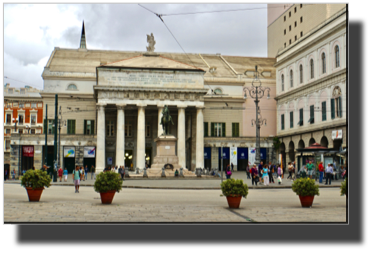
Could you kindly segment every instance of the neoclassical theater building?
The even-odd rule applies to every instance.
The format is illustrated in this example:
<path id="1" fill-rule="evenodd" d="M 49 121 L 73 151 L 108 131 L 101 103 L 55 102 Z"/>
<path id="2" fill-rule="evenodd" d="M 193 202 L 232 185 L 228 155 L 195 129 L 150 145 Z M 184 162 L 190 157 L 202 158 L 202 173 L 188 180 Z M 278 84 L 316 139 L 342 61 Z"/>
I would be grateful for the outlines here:
<path id="1" fill-rule="evenodd" d="M 276 160 L 273 148 L 273 138 L 276 134 L 276 78 L 275 59 L 244 56 L 224 56 L 220 54 L 197 54 L 163 53 L 156 51 L 146 52 L 95 50 L 87 49 L 85 32 L 83 24 L 80 46 L 76 49 L 54 48 L 42 74 L 44 88 L 40 93 L 43 103 L 43 113 L 44 127 L 40 134 L 24 134 L 17 132 L 11 134 L 10 148 L 14 155 L 10 170 L 23 171 L 23 163 L 22 147 L 27 145 L 34 148 L 35 168 L 40 168 L 45 160 L 52 166 L 54 136 L 55 99 L 57 93 L 60 112 L 58 118 L 61 122 L 60 139 L 60 165 L 72 172 L 75 165 L 95 165 L 97 173 L 108 166 L 119 165 L 140 169 L 153 164 L 157 153 L 155 140 L 162 132 L 160 121 L 163 108 L 168 105 L 174 124 L 170 125 L 169 134 L 177 138 L 176 151 L 180 166 L 192 171 L 198 168 L 224 168 L 229 163 L 234 163 L 235 169 L 244 170 L 248 163 L 254 163 L 256 129 L 252 120 L 256 117 L 254 99 L 244 96 L 244 87 L 250 87 L 257 67 L 262 86 L 270 88 L 270 98 L 265 97 L 260 100 L 261 117 L 267 118 L 267 125 L 261 128 L 260 151 L 263 161 Z M 48 132 L 48 149 L 45 155 L 45 131 Z"/>

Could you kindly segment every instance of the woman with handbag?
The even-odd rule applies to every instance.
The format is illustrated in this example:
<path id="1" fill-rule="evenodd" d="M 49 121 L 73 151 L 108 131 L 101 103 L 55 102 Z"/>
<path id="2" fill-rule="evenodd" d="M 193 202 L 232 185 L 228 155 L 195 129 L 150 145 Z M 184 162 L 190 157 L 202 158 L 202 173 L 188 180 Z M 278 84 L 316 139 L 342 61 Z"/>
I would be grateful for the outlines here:
<path id="1" fill-rule="evenodd" d="M 226 168 L 226 178 L 229 179 L 230 179 L 231 175 L 232 175 L 230 165 L 229 163 Z"/>
<path id="2" fill-rule="evenodd" d="M 265 164 L 262 171 L 262 175 L 264 180 L 264 185 L 267 186 L 269 185 L 269 178 L 268 173 L 269 169 L 268 171 L 268 166 Z"/>

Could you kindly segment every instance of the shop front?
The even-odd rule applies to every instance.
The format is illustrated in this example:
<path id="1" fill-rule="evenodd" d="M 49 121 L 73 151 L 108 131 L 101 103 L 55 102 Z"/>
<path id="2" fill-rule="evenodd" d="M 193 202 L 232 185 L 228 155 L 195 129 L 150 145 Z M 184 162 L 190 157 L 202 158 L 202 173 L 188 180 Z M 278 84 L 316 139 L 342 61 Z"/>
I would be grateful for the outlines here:
<path id="1" fill-rule="evenodd" d="M 219 146 L 218 151 L 218 169 L 221 170 L 221 164 L 223 161 L 223 171 L 225 170 L 228 164 L 230 164 L 230 148 L 228 147 L 223 147 L 223 160 L 221 154 L 221 149 Z"/>
<path id="2" fill-rule="evenodd" d="M 95 163 L 96 161 L 96 147 L 94 146 L 86 146 L 84 147 L 83 156 L 83 166 L 86 167 L 87 165 L 88 169 L 89 170 L 90 170 L 92 166 L 96 167 Z"/>
<path id="3" fill-rule="evenodd" d="M 237 167 L 239 171 L 245 171 L 248 164 L 248 148 L 237 148 L 237 161 L 238 167 Z"/>
<path id="4" fill-rule="evenodd" d="M 64 154 L 63 155 L 63 169 L 67 168 L 68 173 L 72 173 L 74 171 L 75 167 L 75 147 L 73 146 L 64 146 L 63 149 Z"/>
<path id="5" fill-rule="evenodd" d="M 211 147 L 204 147 L 204 168 L 207 169 L 211 169 Z"/>
<path id="6" fill-rule="evenodd" d="M 24 171 L 24 170 L 26 171 L 32 169 L 33 169 L 34 163 L 34 146 L 22 146 L 22 153 L 21 166 L 21 170 Z"/>

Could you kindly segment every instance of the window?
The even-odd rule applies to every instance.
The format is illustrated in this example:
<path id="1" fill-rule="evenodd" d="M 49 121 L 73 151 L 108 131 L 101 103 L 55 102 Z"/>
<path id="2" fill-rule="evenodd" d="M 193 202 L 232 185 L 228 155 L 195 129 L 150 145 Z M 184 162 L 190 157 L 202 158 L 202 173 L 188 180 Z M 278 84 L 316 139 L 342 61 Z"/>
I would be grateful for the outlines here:
<path id="1" fill-rule="evenodd" d="M 107 121 L 107 129 L 106 127 L 107 132 L 107 136 L 114 136 L 114 121 Z"/>
<path id="2" fill-rule="evenodd" d="M 19 108 L 24 108 L 24 103 L 20 103 L 19 106 Z"/>
<path id="3" fill-rule="evenodd" d="M 31 134 L 35 134 L 35 129 L 31 129 Z"/>
<path id="4" fill-rule="evenodd" d="M 331 119 L 334 119 L 335 117 L 335 99 L 331 99 Z"/>
<path id="5" fill-rule="evenodd" d="M 8 94 L 13 94 L 13 89 L 8 89 Z"/>
<path id="6" fill-rule="evenodd" d="M 291 111 L 290 114 L 290 128 L 293 128 L 293 111 Z"/>
<path id="7" fill-rule="evenodd" d="M 339 48 L 337 44 L 335 47 L 335 62 L 336 66 L 334 67 L 338 68 L 340 65 L 339 50 Z"/>
<path id="8" fill-rule="evenodd" d="M 310 124 L 314 124 L 314 105 L 311 105 L 310 108 L 310 119 L 309 120 Z"/>
<path id="9" fill-rule="evenodd" d="M 284 91 L 284 76 L 282 73 L 281 77 L 281 81 L 282 91 Z"/>
<path id="10" fill-rule="evenodd" d="M 282 114 L 281 117 L 281 130 L 284 130 L 284 114 Z"/>
<path id="11" fill-rule="evenodd" d="M 304 22 L 303 21 L 303 17 L 300 17 L 300 23 Z"/>
<path id="12" fill-rule="evenodd" d="M 295 37 L 295 41 L 297 41 L 297 34 Z"/>
<path id="13" fill-rule="evenodd" d="M 225 137 L 225 123 L 211 123 L 211 137 Z"/>
<path id="14" fill-rule="evenodd" d="M 208 137 L 208 122 L 204 122 L 204 137 Z"/>
<path id="15" fill-rule="evenodd" d="M 18 107 L 18 102 L 14 102 L 13 105 L 13 107 Z"/>
<path id="16" fill-rule="evenodd" d="M 294 71 L 290 70 L 290 87 L 293 87 L 293 72 Z"/>
<path id="17" fill-rule="evenodd" d="M 299 111 L 299 120 L 298 124 L 301 126 L 303 126 L 303 110 L 302 107 Z"/>
<path id="18" fill-rule="evenodd" d="M 291 12 L 289 12 L 289 17 L 291 17 Z"/>
<path id="19" fill-rule="evenodd" d="M 19 125 L 23 125 L 24 123 L 24 116 L 23 115 L 19 115 L 18 118 L 18 123 Z"/>
<path id="20" fill-rule="evenodd" d="M 325 101 L 323 102 L 322 103 L 322 121 L 326 121 L 326 101 Z"/>
<path id="21" fill-rule="evenodd" d="M 286 41 L 284 44 L 284 48 L 286 48 Z"/>
<path id="22" fill-rule="evenodd" d="M 67 134 L 71 134 L 69 135 L 75 134 L 76 130 L 76 120 L 67 120 Z"/>
<path id="23" fill-rule="evenodd" d="M 44 119 L 44 135 L 47 129 L 48 130 L 48 134 L 54 134 L 55 130 L 53 129 L 55 128 L 54 125 L 54 121 L 56 120 L 52 119 L 48 119 L 48 123 L 46 125 L 46 119 Z"/>
<path id="24" fill-rule="evenodd" d="M 84 134 L 87 135 L 93 135 L 95 134 L 94 129 L 94 125 L 95 121 L 93 120 L 84 120 Z"/>
<path id="25" fill-rule="evenodd" d="M 297 11 L 297 8 L 295 6 L 294 8 L 294 13 L 298 12 Z"/>
<path id="26" fill-rule="evenodd" d="M 232 123 L 232 137 L 239 137 L 239 123 Z"/>
<path id="27" fill-rule="evenodd" d="M 6 117 L 6 124 L 10 125 L 12 122 L 12 115 L 11 114 L 7 114 Z"/>
<path id="28" fill-rule="evenodd" d="M 11 130 L 10 129 L 6 129 L 6 134 L 11 134 Z"/>
<path id="29" fill-rule="evenodd" d="M 31 116 L 31 125 L 36 125 L 36 115 L 34 114 L 32 115 Z"/>
<path id="30" fill-rule="evenodd" d="M 284 16 L 284 21 L 286 21 L 286 16 Z"/>
<path id="31" fill-rule="evenodd" d="M 150 137 L 151 132 L 150 131 L 150 125 L 146 125 L 145 128 L 145 134 L 146 136 L 144 137 Z"/>
<path id="32" fill-rule="evenodd" d="M 303 32 L 301 30 L 300 35 L 300 37 L 303 37 Z"/>
<path id="33" fill-rule="evenodd" d="M 323 74 L 326 73 L 326 60 L 325 53 L 322 53 L 322 72 Z"/>
<path id="34" fill-rule="evenodd" d="M 334 100 L 336 108 L 334 109 L 336 109 L 335 111 L 334 118 L 335 116 L 338 117 L 342 117 L 342 105 L 341 96 L 334 99 Z"/>
<path id="35" fill-rule="evenodd" d="M 294 22 L 294 27 L 297 27 L 297 21 Z"/>
<path id="36" fill-rule="evenodd" d="M 304 5 L 300 4 L 300 8 L 302 8 L 302 6 Z"/>
<path id="37" fill-rule="evenodd" d="M 289 31 L 291 31 L 291 24 L 289 27 Z"/>
<path id="38" fill-rule="evenodd" d="M 313 59 L 311 59 L 310 62 L 310 79 L 313 79 L 314 77 L 314 66 Z"/>
<path id="39" fill-rule="evenodd" d="M 67 90 L 71 90 L 74 91 L 78 90 L 76 85 L 74 84 L 70 84 L 67 89 Z"/>
<path id="40" fill-rule="evenodd" d="M 132 123 L 131 121 L 127 121 L 125 124 L 125 136 L 127 137 L 131 137 L 132 135 Z"/>
<path id="41" fill-rule="evenodd" d="M 21 95 L 25 95 L 25 89 L 20 89 L 20 93 Z"/>
<path id="42" fill-rule="evenodd" d="M 289 39 L 289 45 L 291 45 L 291 39 Z"/>
<path id="43" fill-rule="evenodd" d="M 214 94 L 222 94 L 222 90 L 219 88 L 218 88 L 214 90 Z"/>
<path id="44" fill-rule="evenodd" d="M 11 108 L 12 107 L 12 103 L 7 102 L 9 103 L 6 104 L 7 108 Z"/>
<path id="45" fill-rule="evenodd" d="M 303 82 L 303 67 L 301 64 L 299 68 L 300 74 L 300 84 L 304 83 Z"/>
<path id="46" fill-rule="evenodd" d="M 21 134 L 23 134 L 23 129 L 19 129 L 18 133 Z"/>
<path id="47" fill-rule="evenodd" d="M 37 104 L 35 103 L 31 103 L 31 108 L 36 108 Z"/>
<path id="48" fill-rule="evenodd" d="M 6 150 L 10 150 L 10 140 L 6 140 Z"/>
<path id="49" fill-rule="evenodd" d="M 284 35 L 286 35 L 286 29 L 284 29 Z"/>

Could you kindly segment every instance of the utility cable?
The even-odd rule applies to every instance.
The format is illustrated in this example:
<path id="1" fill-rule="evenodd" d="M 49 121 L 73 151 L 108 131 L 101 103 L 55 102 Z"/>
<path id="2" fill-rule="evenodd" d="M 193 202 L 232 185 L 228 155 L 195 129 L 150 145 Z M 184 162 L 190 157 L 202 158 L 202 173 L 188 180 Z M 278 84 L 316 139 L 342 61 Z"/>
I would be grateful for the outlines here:
<path id="1" fill-rule="evenodd" d="M 35 87 L 33 88 L 38 88 L 42 89 L 42 88 L 33 84 L 24 82 L 24 81 L 17 80 L 12 78 L 10 78 L 6 76 L 4 76 L 4 79 L 8 79 L 23 83 L 27 85 L 31 85 Z"/>

